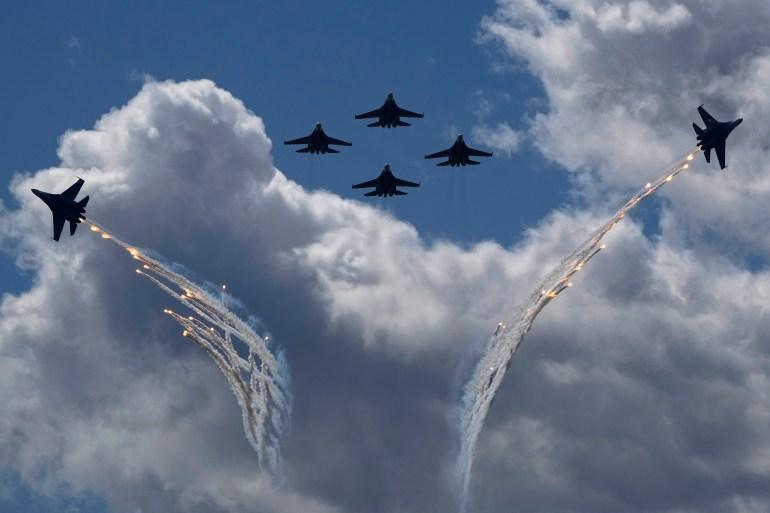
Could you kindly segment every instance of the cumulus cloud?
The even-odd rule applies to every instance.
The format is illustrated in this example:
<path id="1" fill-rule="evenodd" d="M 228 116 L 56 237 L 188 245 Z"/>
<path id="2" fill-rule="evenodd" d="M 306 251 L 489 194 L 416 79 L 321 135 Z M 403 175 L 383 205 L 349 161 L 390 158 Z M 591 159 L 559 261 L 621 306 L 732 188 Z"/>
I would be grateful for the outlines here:
<path id="1" fill-rule="evenodd" d="M 541 81 L 548 100 L 548 110 L 531 112 L 530 136 L 543 155 L 583 177 L 589 174 L 600 187 L 621 188 L 635 187 L 695 145 L 690 122 L 697 119 L 696 107 L 703 103 L 719 120 L 745 116 L 747 122 L 729 138 L 727 154 L 730 173 L 707 172 L 704 160 L 699 158 L 696 177 L 667 192 L 688 214 L 693 232 L 708 227 L 754 251 L 770 250 L 770 238 L 756 237 L 757 225 L 767 218 L 756 208 L 735 209 L 736 203 L 767 203 L 768 148 L 764 134 L 770 132 L 767 73 L 770 68 L 770 36 L 764 28 L 770 21 L 770 7 L 766 2 L 750 0 L 734 3 L 704 3 L 697 1 L 618 1 L 592 0 L 541 2 L 530 0 L 501 0 L 497 12 L 482 22 L 482 41 L 501 46 L 510 57 L 523 64 Z M 709 203 L 701 201 L 706 190 L 711 190 Z"/>
<path id="2" fill-rule="evenodd" d="M 482 143 L 504 154 L 510 155 L 514 153 L 519 149 L 522 139 L 522 133 L 514 129 L 507 123 L 502 122 L 492 126 L 486 124 L 474 126 L 473 131 L 473 136 Z"/>
<path id="3" fill-rule="evenodd" d="M 669 31 L 685 25 L 691 18 L 691 13 L 687 7 L 678 3 L 672 3 L 666 8 L 662 6 L 658 9 L 646 1 L 634 0 L 626 5 L 620 4 L 604 3 L 595 11 L 588 10 L 586 14 L 595 14 L 597 21 L 597 25 L 601 31 L 609 31 L 624 30 L 637 34 L 652 31 Z"/>
<path id="4" fill-rule="evenodd" d="M 447 243 L 426 244 L 413 227 L 373 208 L 323 192 L 309 192 L 289 180 L 272 165 L 269 140 L 261 120 L 228 93 L 207 81 L 149 83 L 126 105 L 103 116 L 92 130 L 70 131 L 62 137 L 58 153 L 61 165 L 15 178 L 11 189 L 21 208 L 2 213 L 0 241 L 35 278 L 30 292 L 5 296 L 0 313 L 0 348 L 5 367 L 2 461 L 35 488 L 51 493 L 63 487 L 75 494 L 85 490 L 104 497 L 114 510 L 221 511 L 282 511 L 298 505 L 309 511 L 356 510 L 396 485 L 404 476 L 400 457 L 420 462 L 411 472 L 451 466 L 451 426 L 445 420 L 452 406 L 447 400 L 455 365 L 445 365 L 447 356 L 465 354 L 467 343 L 489 323 L 505 278 L 520 275 L 517 256 L 490 242 L 466 250 Z M 49 240 L 50 214 L 28 189 L 61 190 L 77 175 L 87 180 L 83 192 L 92 195 L 88 215 L 124 239 L 183 263 L 202 279 L 228 283 L 248 311 L 259 317 L 286 349 L 294 374 L 297 426 L 287 446 L 287 485 L 278 488 L 261 475 L 240 429 L 239 413 L 224 381 L 203 354 L 188 346 L 162 316 L 165 298 L 135 278 L 127 256 L 84 230 L 56 245 Z M 413 481 L 415 505 L 451 503 L 450 483 L 441 473 Z M 417 426 L 432 425 L 439 448 L 427 452 Z M 404 411 L 411 418 L 396 437 L 387 435 Z M 441 354 L 445 364 L 415 366 L 416 360 Z M 379 510 L 392 510 L 401 498 L 381 496 Z M 418 389 L 407 402 L 398 399 L 398 387 Z M 403 384 L 392 384 L 389 377 L 400 371 Z M 374 434 L 374 440 L 360 439 L 360 430 Z M 338 483 L 355 483 L 345 492 Z"/>
<path id="5" fill-rule="evenodd" d="M 116 511 L 184 511 L 437 512 L 454 508 L 456 367 L 477 340 L 485 338 L 505 310 L 527 296 L 533 283 L 603 220 L 604 208 L 555 211 L 509 249 L 489 241 L 466 249 L 448 242 L 425 242 L 414 227 L 356 201 L 301 188 L 273 166 L 270 141 L 262 121 L 229 93 L 207 81 L 148 83 L 128 104 L 103 116 L 92 130 L 67 132 L 60 141 L 60 166 L 15 178 L 11 190 L 21 206 L 0 216 L 0 244 L 35 275 L 30 291 L 5 297 L 0 307 L 0 461 L 38 491 L 94 492 Z M 714 251 L 702 233 L 707 207 L 664 208 L 656 239 L 645 237 L 641 224 L 622 224 L 589 269 L 543 314 L 511 369 L 481 437 L 473 506 L 480 511 L 691 511 L 755 511 L 768 501 L 770 439 L 766 429 L 770 407 L 765 309 L 770 282 L 766 271 L 748 271 L 736 256 Z M 532 136 L 543 153 L 573 171 L 594 170 L 603 187 L 623 187 L 691 145 L 680 97 L 708 92 L 719 110 L 747 104 L 763 110 L 766 96 L 755 84 L 767 70 L 753 20 L 731 44 L 717 39 L 695 51 L 714 66 L 697 84 L 679 67 L 690 58 L 677 38 L 717 37 L 701 28 L 715 15 L 734 27 L 746 17 L 715 8 L 697 10 L 689 2 L 645 2 L 645 15 L 622 3 L 619 29 L 601 30 L 598 19 L 603 3 L 508 1 L 484 24 L 485 30 L 542 79 L 551 109 L 533 117 Z M 49 241 L 50 214 L 28 189 L 61 190 L 77 174 L 85 178 L 91 216 L 127 240 L 181 262 L 202 278 L 225 283 L 285 346 L 294 381 L 294 428 L 286 446 L 287 480 L 279 486 L 261 475 L 241 429 L 239 411 L 218 371 L 161 314 L 165 298 L 134 276 L 125 255 L 86 232 L 56 244 Z M 729 148 L 728 159 L 745 174 L 718 187 L 710 174 L 684 176 L 676 185 L 710 199 L 709 209 L 724 213 L 735 195 L 744 194 L 744 206 L 715 230 L 718 235 L 759 205 L 747 187 L 760 187 L 762 174 L 736 150 L 760 152 L 761 138 L 746 131 L 744 141 Z M 691 14 L 672 26 L 658 21 L 677 4 Z M 762 239 L 757 219 L 733 240 Z M 633 68 L 632 40 L 642 43 Z"/>

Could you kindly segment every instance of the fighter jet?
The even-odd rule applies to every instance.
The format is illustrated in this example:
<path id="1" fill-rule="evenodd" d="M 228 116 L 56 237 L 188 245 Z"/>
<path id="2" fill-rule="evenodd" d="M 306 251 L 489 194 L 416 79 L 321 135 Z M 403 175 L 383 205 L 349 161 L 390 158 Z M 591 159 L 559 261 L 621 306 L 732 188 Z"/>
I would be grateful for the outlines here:
<path id="1" fill-rule="evenodd" d="M 408 193 L 395 189 L 399 186 L 406 187 L 419 187 L 419 184 L 397 178 L 392 173 L 388 164 L 385 164 L 384 169 L 378 177 L 372 180 L 351 186 L 355 189 L 375 187 L 375 190 L 364 194 L 366 196 L 381 196 L 405 195 Z"/>
<path id="2" fill-rule="evenodd" d="M 49 207 L 53 215 L 53 230 L 54 234 L 53 238 L 56 242 L 59 240 L 65 221 L 69 221 L 70 225 L 70 235 L 74 235 L 78 225 L 84 218 L 85 208 L 89 200 L 89 195 L 78 201 L 75 200 L 84 182 L 84 179 L 79 178 L 76 182 L 63 192 L 59 194 L 44 192 L 33 188 L 31 191 Z"/>
<path id="3" fill-rule="evenodd" d="M 721 169 L 725 169 L 725 149 L 726 139 L 735 127 L 741 124 L 742 118 L 733 121 L 719 122 L 704 109 L 702 105 L 698 107 L 698 111 L 707 128 L 701 129 L 695 122 L 693 125 L 697 138 L 699 147 L 703 150 L 706 161 L 710 164 L 710 151 L 715 148 L 716 153 Z"/>
<path id="4" fill-rule="evenodd" d="M 361 114 L 356 115 L 354 119 L 379 118 L 376 122 L 371 123 L 366 126 L 371 127 L 382 127 L 411 126 L 410 124 L 400 120 L 401 117 L 423 118 L 424 114 L 410 111 L 402 108 L 397 105 L 392 92 L 389 92 L 384 102 L 380 108 Z"/>
<path id="5" fill-rule="evenodd" d="M 466 145 L 460 133 L 453 145 L 448 149 L 431 154 L 425 156 L 425 159 L 441 158 L 446 157 L 449 159 L 436 165 L 441 166 L 446 166 L 448 165 L 453 167 L 457 166 L 478 165 L 478 161 L 471 160 L 469 156 L 482 157 L 490 157 L 494 155 L 491 153 L 471 148 Z"/>
<path id="6" fill-rule="evenodd" d="M 329 145 L 352 146 L 351 143 L 330 137 L 325 133 L 320 122 L 317 122 L 311 134 L 305 137 L 287 141 L 283 141 L 285 145 L 308 145 L 296 151 L 299 153 L 323 154 L 328 153 L 339 153 L 339 151 L 329 147 Z"/>

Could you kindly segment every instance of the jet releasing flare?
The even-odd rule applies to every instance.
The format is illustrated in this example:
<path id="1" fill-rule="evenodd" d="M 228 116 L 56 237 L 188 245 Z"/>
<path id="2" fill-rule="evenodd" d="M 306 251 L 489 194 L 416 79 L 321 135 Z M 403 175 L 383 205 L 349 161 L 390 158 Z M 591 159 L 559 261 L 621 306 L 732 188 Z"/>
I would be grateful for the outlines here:
<path id="1" fill-rule="evenodd" d="M 65 223 L 70 222 L 70 235 L 74 235 L 78 225 L 81 221 L 85 219 L 85 208 L 89 200 L 89 195 L 78 201 L 75 200 L 81 188 L 84 183 L 84 179 L 78 178 L 78 180 L 63 192 L 58 194 L 45 192 L 34 188 L 30 191 L 45 203 L 51 211 L 53 216 L 53 239 L 58 242 Z"/>
<path id="2" fill-rule="evenodd" d="M 644 199 L 653 194 L 687 168 L 687 164 L 700 150 L 696 148 L 657 179 L 647 184 L 629 199 L 620 210 L 588 239 L 570 254 L 545 278 L 528 299 L 512 316 L 511 321 L 504 324 L 505 329 L 500 329 L 500 322 L 487 344 L 485 352 L 478 362 L 470 379 L 466 384 L 460 407 L 460 452 L 456 466 L 460 495 L 460 509 L 465 512 L 468 502 L 471 476 L 478 439 L 490 407 L 501 384 L 505 373 L 503 368 L 508 369 L 513 357 L 541 311 L 564 290 L 572 285 L 570 277 L 578 272 L 600 251 L 607 247 L 601 241 L 624 217 Z"/>
<path id="3" fill-rule="evenodd" d="M 710 153 L 713 148 L 716 152 L 721 169 L 726 169 L 726 163 L 725 151 L 726 147 L 726 139 L 734 129 L 742 123 L 743 119 L 739 118 L 733 121 L 719 122 L 704 109 L 702 105 L 698 107 L 698 111 L 706 127 L 705 129 L 701 128 L 694 122 L 693 125 L 698 143 L 700 149 L 704 152 L 704 156 L 707 162 L 710 163 Z M 692 160 L 690 155 L 686 160 Z"/>

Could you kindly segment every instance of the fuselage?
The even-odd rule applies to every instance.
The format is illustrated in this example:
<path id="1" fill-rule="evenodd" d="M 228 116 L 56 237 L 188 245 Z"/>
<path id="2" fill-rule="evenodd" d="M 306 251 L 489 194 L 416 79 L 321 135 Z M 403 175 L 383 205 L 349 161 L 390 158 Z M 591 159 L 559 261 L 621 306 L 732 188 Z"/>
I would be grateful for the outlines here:
<path id="1" fill-rule="evenodd" d="M 724 141 L 735 128 L 742 123 L 743 119 L 740 118 L 733 121 L 719 122 L 704 130 L 696 136 L 700 147 L 704 150 L 713 149 L 717 143 Z"/>
<path id="2" fill-rule="evenodd" d="M 379 121 L 381 125 L 388 128 L 398 126 L 400 119 L 398 107 L 392 93 L 388 93 L 386 99 L 381 108 L 381 112 L 379 117 Z"/>
<path id="3" fill-rule="evenodd" d="M 386 165 L 379 177 L 376 187 L 377 196 L 394 196 L 396 188 L 395 179 L 388 165 Z"/>
<path id="4" fill-rule="evenodd" d="M 32 193 L 42 200 L 49 208 L 53 212 L 61 216 L 67 221 L 79 223 L 84 219 L 85 208 L 76 202 L 62 197 L 60 194 L 55 194 L 42 191 L 35 189 L 31 189 Z"/>
<path id="5" fill-rule="evenodd" d="M 311 139 L 308 145 L 309 153 L 317 154 L 319 153 L 324 154 L 328 152 L 328 138 L 325 133 L 320 124 L 321 123 L 317 123 L 316 126 L 310 136 Z"/>
<path id="6" fill-rule="evenodd" d="M 469 158 L 468 148 L 461 135 L 457 139 L 450 149 L 448 159 L 451 167 L 467 165 L 470 159 Z"/>

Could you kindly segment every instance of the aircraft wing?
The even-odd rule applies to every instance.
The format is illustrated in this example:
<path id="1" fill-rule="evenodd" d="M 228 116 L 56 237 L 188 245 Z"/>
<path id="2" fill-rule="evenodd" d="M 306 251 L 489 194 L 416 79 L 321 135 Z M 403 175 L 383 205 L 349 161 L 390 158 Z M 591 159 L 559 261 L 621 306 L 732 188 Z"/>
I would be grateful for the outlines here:
<path id="1" fill-rule="evenodd" d="M 55 213 L 53 215 L 53 223 L 54 237 L 53 237 L 55 241 L 59 241 L 59 239 L 65 223 L 65 218 L 59 214 Z M 76 191 L 75 195 L 78 193 Z"/>
<path id="2" fill-rule="evenodd" d="M 63 192 L 61 193 L 61 197 L 74 201 L 84 183 L 84 179 L 79 178 L 76 182 Z"/>
<path id="3" fill-rule="evenodd" d="M 706 125 L 707 128 L 718 123 L 718 121 L 705 110 L 702 105 L 698 107 L 698 111 L 703 121 Z"/>
<path id="4" fill-rule="evenodd" d="M 470 156 L 485 157 L 489 157 L 493 156 L 493 154 L 489 152 L 484 151 L 471 148 L 468 148 L 468 155 Z"/>
<path id="5" fill-rule="evenodd" d="M 399 107 L 398 109 L 398 113 L 400 117 L 404 117 L 423 118 L 424 114 L 413 112 Z"/>
<path id="6" fill-rule="evenodd" d="M 725 150 L 726 142 L 724 139 L 716 143 L 714 147 L 721 169 L 725 169 L 726 166 L 725 161 Z"/>
<path id="7" fill-rule="evenodd" d="M 450 149 L 446 149 L 432 154 L 426 155 L 425 158 L 428 159 L 446 157 L 448 157 L 450 153 Z"/>
<path id="8" fill-rule="evenodd" d="M 380 117 L 381 112 L 382 108 L 379 108 L 365 113 L 356 115 L 355 118 L 356 119 L 376 118 Z"/>
<path id="9" fill-rule="evenodd" d="M 352 143 L 341 140 L 327 136 L 327 144 L 339 145 L 346 146 L 352 146 Z"/>
<path id="10" fill-rule="evenodd" d="M 311 140 L 311 136 L 308 136 L 300 138 L 283 142 L 285 145 L 306 144 L 310 144 Z"/>
<path id="11" fill-rule="evenodd" d="M 401 179 L 397 178 L 395 178 L 395 184 L 396 186 L 409 187 L 419 187 L 419 184 Z"/>
<path id="12" fill-rule="evenodd" d="M 376 187 L 378 183 L 378 179 L 376 178 L 371 180 L 357 184 L 351 187 L 355 189 L 364 188 Z"/>

